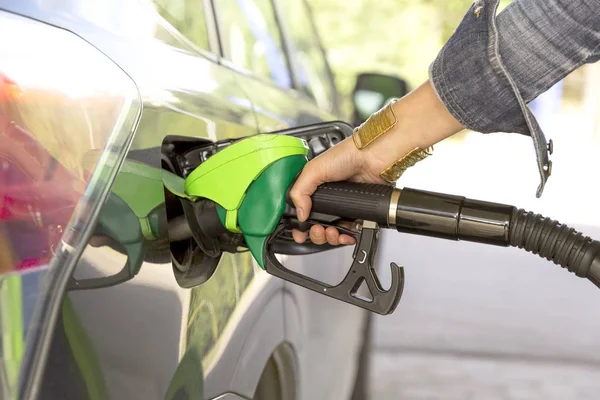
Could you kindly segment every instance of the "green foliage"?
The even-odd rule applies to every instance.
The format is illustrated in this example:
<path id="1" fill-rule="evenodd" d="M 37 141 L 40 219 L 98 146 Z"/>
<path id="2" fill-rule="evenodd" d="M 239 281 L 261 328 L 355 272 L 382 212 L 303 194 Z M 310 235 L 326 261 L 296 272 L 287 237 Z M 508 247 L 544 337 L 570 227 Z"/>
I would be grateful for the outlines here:
<path id="1" fill-rule="evenodd" d="M 429 66 L 446 40 L 450 37 L 461 20 L 472 4 L 472 0 L 321 0 L 308 0 L 317 24 L 318 30 L 328 54 L 328 59 L 336 77 L 336 82 L 344 100 L 343 106 L 346 113 L 350 112 L 349 95 L 353 87 L 357 73 L 370 71 L 397 75 L 407 79 L 412 89 L 427 79 Z M 502 7 L 506 6 L 511 0 L 503 0 Z"/>
<path id="2" fill-rule="evenodd" d="M 204 12 L 204 7 L 201 1 L 185 0 L 154 0 L 154 5 L 161 16 L 187 38 L 200 48 L 207 50 L 209 49 L 209 43 L 205 21 Z"/>

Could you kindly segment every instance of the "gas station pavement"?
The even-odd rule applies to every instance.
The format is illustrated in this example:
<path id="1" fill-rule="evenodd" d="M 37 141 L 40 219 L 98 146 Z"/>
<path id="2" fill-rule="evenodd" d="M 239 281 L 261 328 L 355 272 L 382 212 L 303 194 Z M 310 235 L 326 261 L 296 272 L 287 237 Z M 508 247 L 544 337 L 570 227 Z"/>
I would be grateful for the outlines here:
<path id="1" fill-rule="evenodd" d="M 401 262 L 405 267 L 406 282 L 403 296 L 395 312 L 388 316 L 377 316 L 374 320 L 370 375 L 371 399 L 420 400 L 488 399 L 535 400 L 578 400 L 599 399 L 600 393 L 600 291 L 592 284 L 543 259 L 518 249 L 494 247 L 384 232 L 380 246 L 384 249 L 381 260 Z M 576 226 L 592 237 L 600 238 L 600 227 Z"/>

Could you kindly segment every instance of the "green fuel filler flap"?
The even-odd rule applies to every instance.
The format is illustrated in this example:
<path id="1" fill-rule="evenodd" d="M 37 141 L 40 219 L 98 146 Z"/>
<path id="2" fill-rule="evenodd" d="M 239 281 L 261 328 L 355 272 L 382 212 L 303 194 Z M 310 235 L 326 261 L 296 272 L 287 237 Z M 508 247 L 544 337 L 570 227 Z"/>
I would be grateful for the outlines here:
<path id="1" fill-rule="evenodd" d="M 288 188 L 307 162 L 308 145 L 304 139 L 284 135 L 262 134 L 249 137 L 231 145 L 212 156 L 192 172 L 185 180 L 185 194 L 191 197 L 207 198 L 219 205 L 219 217 L 229 231 L 242 233 L 250 250 L 260 267 L 264 269 L 263 248 L 268 237 L 275 229 L 286 207 L 285 197 Z"/>

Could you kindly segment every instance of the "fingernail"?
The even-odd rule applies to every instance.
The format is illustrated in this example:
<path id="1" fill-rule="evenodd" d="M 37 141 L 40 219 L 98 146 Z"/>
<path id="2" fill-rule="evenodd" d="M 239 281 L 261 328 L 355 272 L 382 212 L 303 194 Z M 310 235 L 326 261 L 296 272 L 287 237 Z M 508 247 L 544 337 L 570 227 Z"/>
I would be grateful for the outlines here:
<path id="1" fill-rule="evenodd" d="M 354 244 L 354 240 L 353 238 L 349 238 L 343 237 L 344 238 L 340 239 L 340 242 L 345 245 L 350 245 Z"/>

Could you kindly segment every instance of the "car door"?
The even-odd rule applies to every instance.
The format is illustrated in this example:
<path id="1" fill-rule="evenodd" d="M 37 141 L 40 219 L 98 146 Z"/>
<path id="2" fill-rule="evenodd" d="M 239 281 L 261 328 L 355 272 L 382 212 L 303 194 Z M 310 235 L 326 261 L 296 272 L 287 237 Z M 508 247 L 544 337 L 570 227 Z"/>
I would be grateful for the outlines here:
<path id="1" fill-rule="evenodd" d="M 245 89 L 254 105 L 258 125 L 261 132 L 270 132 L 293 126 L 301 126 L 341 118 L 337 111 L 337 97 L 332 79 L 306 4 L 302 1 L 238 0 L 219 0 L 215 5 L 218 18 L 218 28 L 227 65 L 237 72 L 241 86 Z M 299 360 L 301 382 L 307 382 L 301 395 L 303 399 L 348 399 L 354 377 L 358 354 L 362 340 L 362 329 L 365 319 L 364 311 L 286 282 L 286 336 L 295 345 Z M 286 258 L 287 265 L 292 269 L 330 284 L 338 284 L 346 274 L 351 263 L 351 249 L 337 249 L 321 253 Z M 328 354 L 328 363 L 322 363 L 322 354 Z"/>
<path id="2" fill-rule="evenodd" d="M 80 259 L 62 302 L 50 342 L 34 345 L 44 354 L 43 346 L 49 345 L 42 382 L 25 377 L 25 385 L 39 386 L 40 399 L 86 398 L 143 399 L 166 398 L 211 398 L 231 392 L 250 398 L 274 346 L 283 341 L 281 281 L 259 272 L 249 253 L 225 255 L 208 280 L 197 287 L 175 277 L 171 246 L 159 237 L 164 228 L 165 210 L 162 175 L 170 168 L 162 153 L 164 147 L 247 136 L 257 132 L 256 120 L 250 100 L 230 69 L 220 66 L 217 61 L 210 2 L 190 1 L 112 1 L 100 3 L 82 0 L 50 6 L 43 2 L 12 2 L 6 9 L 64 29 L 84 46 L 93 46 L 107 56 L 135 82 L 143 107 L 134 138 L 106 203 L 99 213 L 99 227 Z M 85 154 L 92 163 L 99 158 L 110 163 L 110 148 L 100 148 Z M 135 278 L 121 281 L 120 271 L 137 265 Z M 42 362 L 31 364 L 36 371 Z"/>

